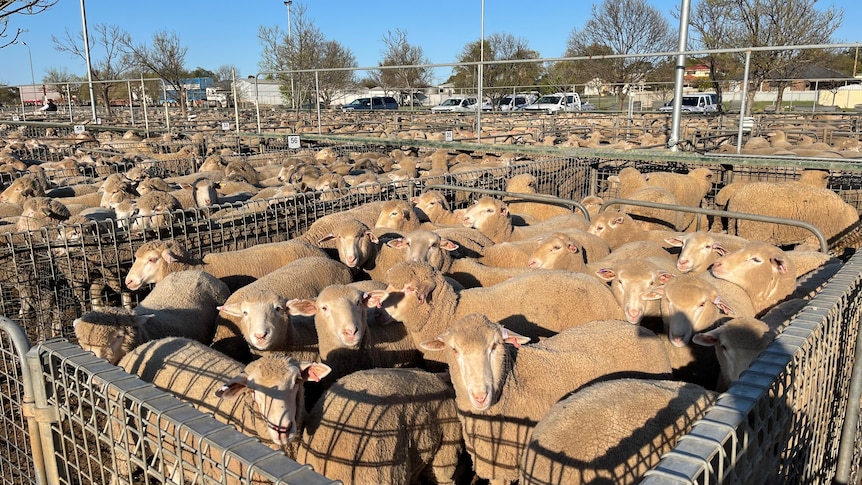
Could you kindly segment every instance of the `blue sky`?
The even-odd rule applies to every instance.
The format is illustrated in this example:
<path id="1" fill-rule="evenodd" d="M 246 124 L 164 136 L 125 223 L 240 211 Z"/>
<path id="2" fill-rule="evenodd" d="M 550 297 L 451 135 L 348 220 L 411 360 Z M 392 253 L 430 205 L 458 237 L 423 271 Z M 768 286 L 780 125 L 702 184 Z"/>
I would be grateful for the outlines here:
<path id="1" fill-rule="evenodd" d="M 243 76 L 253 75 L 259 70 L 260 50 L 257 34 L 260 26 L 277 26 L 286 31 L 287 9 L 281 0 L 249 0 L 245 2 L 211 1 L 166 1 L 86 0 L 85 5 L 90 36 L 96 24 L 116 25 L 130 33 L 136 43 L 150 43 L 154 32 L 161 30 L 175 32 L 187 48 L 186 64 L 189 69 L 200 67 L 211 70 L 227 64 L 235 65 Z M 388 30 L 400 29 L 407 32 L 409 43 L 420 46 L 431 63 L 453 63 L 466 43 L 478 40 L 481 34 L 482 4 L 481 0 L 420 2 L 413 0 L 369 0 L 363 1 L 323 0 L 295 0 L 290 12 L 295 15 L 299 4 L 307 6 L 306 14 L 328 39 L 339 41 L 353 52 L 360 67 L 374 67 L 381 58 L 384 47 L 382 41 Z M 580 28 L 590 16 L 592 2 L 486 0 L 484 8 L 484 27 L 486 36 L 496 33 L 507 33 L 527 40 L 531 48 L 548 58 L 562 56 L 567 39 L 574 26 Z M 31 48 L 35 80 L 38 84 L 48 69 L 65 69 L 70 73 L 85 75 L 84 61 L 54 49 L 50 34 L 63 38 L 66 29 L 76 35 L 82 30 L 80 1 L 60 0 L 56 6 L 37 16 L 14 16 L 10 18 L 9 31 L 14 32 L 16 28 L 29 29 L 21 37 Z M 30 84 L 30 67 L 27 48 L 21 45 L 11 45 L 0 49 L 0 84 Z M 862 19 L 862 3 L 857 0 L 836 0 L 833 4 L 845 10 L 843 25 L 834 38 L 842 43 L 862 41 L 858 28 Z M 654 0 L 650 3 L 665 14 L 674 29 L 678 24 L 669 13 L 681 3 L 674 0 Z M 450 73 L 449 68 L 438 70 L 436 82 L 444 82 Z M 92 54 L 95 59 L 101 54 L 94 46 Z"/>

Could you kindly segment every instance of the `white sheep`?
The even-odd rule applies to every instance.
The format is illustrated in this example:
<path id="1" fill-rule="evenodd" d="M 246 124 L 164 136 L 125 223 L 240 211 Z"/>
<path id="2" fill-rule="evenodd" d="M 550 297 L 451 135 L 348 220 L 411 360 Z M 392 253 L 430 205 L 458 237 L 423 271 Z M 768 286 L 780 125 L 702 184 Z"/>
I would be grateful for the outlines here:
<path id="1" fill-rule="evenodd" d="M 176 190 L 168 193 L 179 201 L 183 209 L 204 208 L 219 204 L 219 195 L 216 189 L 217 182 L 207 177 L 199 177 L 189 183 L 179 183 L 181 189 Z"/>
<path id="2" fill-rule="evenodd" d="M 124 370 L 172 394 L 203 412 L 249 436 L 258 438 L 272 448 L 291 450 L 300 438 L 305 415 L 303 383 L 307 381 L 317 381 L 328 374 L 329 369 L 325 364 L 299 361 L 284 355 L 273 354 L 264 356 L 246 366 L 196 341 L 180 338 L 165 338 L 146 343 L 128 354 L 119 364 Z M 119 428 L 124 420 L 118 420 L 114 425 L 116 438 L 129 449 L 134 449 L 131 436 L 123 436 Z M 209 460 L 205 460 L 203 473 L 217 480 L 225 479 Z M 219 449 L 211 448 L 205 451 L 215 464 L 222 462 Z M 182 478 L 180 469 L 170 470 L 170 464 L 166 464 L 167 474 L 178 483 Z M 128 462 L 118 458 L 118 474 L 128 476 Z M 179 446 L 189 446 L 173 441 L 163 441 L 159 445 L 165 447 L 176 446 L 172 453 L 180 453 Z M 242 477 L 246 471 L 235 465 L 228 469 Z M 238 483 L 232 479 L 226 483 Z"/>
<path id="3" fill-rule="evenodd" d="M 384 202 L 381 208 L 380 214 L 375 224 L 375 228 L 385 228 L 392 229 L 398 232 L 404 233 L 419 229 L 421 225 L 418 214 L 410 203 L 406 201 L 398 199 L 392 199 Z"/>
<path id="4" fill-rule="evenodd" d="M 572 211 L 569 207 L 556 205 L 552 204 L 519 199 L 515 196 L 507 196 L 503 199 L 507 204 L 510 211 L 514 214 L 531 217 L 539 221 L 543 221 L 557 216 L 566 215 L 571 215 Z M 527 173 L 514 176 L 507 180 L 505 190 L 508 192 L 531 194 L 536 194 L 536 177 L 532 174 Z"/>
<path id="5" fill-rule="evenodd" d="M 452 211 L 446 198 L 442 192 L 434 190 L 430 190 L 410 199 L 420 217 L 420 221 L 431 222 L 439 226 L 446 225 L 460 225 L 463 218 L 463 210 Z"/>
<path id="6" fill-rule="evenodd" d="M 340 480 L 346 484 L 401 484 L 414 483 L 422 477 L 428 477 L 438 484 L 454 484 L 459 457 L 462 450 L 461 427 L 455 407 L 453 389 L 438 375 L 415 369 L 374 369 L 355 372 L 340 379 L 327 390 L 308 415 L 301 445 L 296 457 L 298 462 L 311 465 L 315 471 L 333 480 Z"/>
<path id="7" fill-rule="evenodd" d="M 371 291 L 371 295 L 387 310 L 394 319 L 403 323 L 417 344 L 441 333 L 453 322 L 463 315 L 480 312 L 522 334 L 535 338 L 548 336 L 567 328 L 595 319 L 621 319 L 625 316 L 608 287 L 595 278 L 584 274 L 558 270 L 532 271 L 487 288 L 474 288 L 462 290 L 457 293 L 441 272 L 426 262 L 402 262 L 389 269 L 386 280 L 388 287 L 386 291 Z M 424 358 L 438 361 L 426 352 Z"/>
<path id="8" fill-rule="evenodd" d="M 639 483 L 643 474 L 657 465 L 663 454 L 671 450 L 680 437 L 688 433 L 695 422 L 702 417 L 716 398 L 716 394 L 696 385 L 679 381 L 625 378 L 600 382 L 581 389 L 554 405 L 535 427 L 521 460 L 519 485 L 548 484 L 609 483 L 624 485 Z"/>
<path id="9" fill-rule="evenodd" d="M 219 309 L 222 314 L 217 320 L 217 328 L 213 346 L 224 350 L 229 355 L 241 357 L 243 350 L 248 351 L 248 345 L 259 351 L 305 350 L 317 356 L 317 338 L 313 328 L 313 322 L 306 326 L 293 325 L 289 314 L 288 301 L 295 298 L 314 298 L 326 287 L 333 284 L 346 284 L 352 282 L 351 271 L 340 262 L 324 257 L 310 256 L 297 259 L 233 292 Z"/>
<path id="10" fill-rule="evenodd" d="M 541 269 L 558 269 L 581 272 L 585 271 L 586 267 L 585 256 L 578 241 L 569 235 L 557 232 L 535 239 L 538 245 L 528 258 L 527 267 Z"/>
<path id="11" fill-rule="evenodd" d="M 731 317 L 723 317 L 721 314 L 737 316 L 755 316 L 755 308 L 749 295 L 739 286 L 713 277 L 707 273 L 697 275 L 689 273 L 674 277 L 665 285 L 650 288 L 642 293 L 642 298 L 646 300 L 662 299 L 662 317 L 669 341 L 676 347 L 683 347 L 689 343 L 693 334 L 704 330 Z"/>
<path id="12" fill-rule="evenodd" d="M 612 377 L 650 376 L 656 378 L 669 378 L 671 368 L 658 337 L 647 329 L 618 320 L 598 320 L 585 323 L 531 345 L 525 345 L 530 339 L 516 333 L 480 314 L 467 314 L 435 337 L 421 343 L 426 352 L 442 353 L 449 366 L 467 451 L 472 455 L 475 474 L 496 484 L 517 479 L 520 460 L 535 425 L 559 399 L 589 383 Z"/>
<path id="13" fill-rule="evenodd" d="M 662 316 L 660 303 L 655 300 L 644 300 L 641 294 L 656 287 L 665 285 L 676 273 L 673 261 L 668 257 L 648 257 L 641 259 L 630 259 L 615 261 L 601 267 L 596 273 L 599 278 L 610 283 L 611 290 L 624 311 L 626 320 L 633 324 L 640 324 L 642 319 L 651 317 L 658 318 Z"/>
<path id="14" fill-rule="evenodd" d="M 646 230 L 639 225 L 627 214 L 618 210 L 607 210 L 592 218 L 588 232 L 603 239 L 612 251 L 626 243 L 634 241 L 650 241 L 670 247 L 664 239 L 677 235 L 675 231 L 655 230 Z"/>
<path id="15" fill-rule="evenodd" d="M 16 232 L 36 231 L 47 226 L 53 226 L 70 218 L 71 214 L 66 206 L 59 200 L 47 197 L 33 197 L 24 201 L 22 212 L 18 219 L 16 227 Z"/>
<path id="16" fill-rule="evenodd" d="M 585 230 L 590 226 L 583 216 L 572 214 L 553 218 L 531 226 L 514 226 L 508 207 L 503 201 L 487 196 L 479 199 L 464 212 L 462 223 L 465 227 L 470 227 L 479 230 L 496 243 L 521 240 L 548 232 L 570 228 L 574 229 Z"/>
<path id="17" fill-rule="evenodd" d="M 715 260 L 729 252 L 736 251 L 748 243 L 747 239 L 732 235 L 702 231 L 697 231 L 678 235 L 667 238 L 666 242 L 672 246 L 681 248 L 677 261 L 677 269 L 684 273 L 701 273 L 707 270 Z"/>
<path id="18" fill-rule="evenodd" d="M 297 298 L 288 302 L 288 308 L 291 315 L 313 316 L 318 340 L 318 349 L 321 361 L 328 364 L 333 370 L 329 380 L 338 379 L 354 371 L 375 368 L 406 367 L 419 367 L 422 363 L 422 355 L 416 347 L 403 325 L 396 321 L 386 325 L 368 325 L 368 307 L 375 308 L 376 303 L 367 292 L 360 290 L 358 286 L 337 284 L 325 287 L 314 299 Z"/>
<path id="19" fill-rule="evenodd" d="M 727 202 L 727 211 L 786 218 L 809 223 L 818 228 L 830 244 L 835 242 L 856 226 L 859 220 L 858 211 L 830 189 L 795 183 L 752 182 L 739 187 Z M 732 219 L 727 232 L 749 239 L 761 241 L 780 246 L 804 244 L 806 247 L 819 248 L 819 243 L 809 230 L 797 227 L 738 219 Z"/>
<path id="20" fill-rule="evenodd" d="M 757 314 L 761 313 L 791 294 L 797 287 L 795 262 L 788 257 L 786 252 L 771 244 L 759 241 L 751 241 L 742 248 L 719 258 L 713 263 L 711 271 L 715 277 L 735 284 L 744 289 L 749 296 Z"/>
<path id="21" fill-rule="evenodd" d="M 681 205 L 673 193 L 660 186 L 647 185 L 646 178 L 635 168 L 627 167 L 622 169 L 619 175 L 621 182 L 621 195 L 627 199 L 639 201 L 658 203 L 674 206 Z M 628 214 L 646 230 L 657 229 L 681 230 L 689 225 L 692 219 L 691 215 L 673 210 L 645 207 L 634 205 L 623 205 L 619 209 Z"/>
<path id="22" fill-rule="evenodd" d="M 134 202 L 131 229 L 136 230 L 154 229 L 160 227 L 168 226 L 170 222 L 171 214 L 176 211 L 183 210 L 180 202 L 173 196 L 166 192 L 152 191 L 143 195 Z"/>
<path id="23" fill-rule="evenodd" d="M 41 180 L 36 175 L 26 174 L 12 181 L 10 185 L 0 193 L 0 202 L 5 203 L 14 204 L 20 206 L 29 198 L 36 197 L 42 197 L 46 196 L 45 189 L 45 183 Z"/>
<path id="24" fill-rule="evenodd" d="M 215 321 L 218 311 L 216 307 L 226 301 L 230 293 L 225 283 L 198 269 L 173 273 L 159 282 L 145 298 L 131 311 L 125 309 L 108 307 L 84 313 L 72 323 L 79 346 L 114 364 L 130 351 L 145 342 L 169 336 L 187 337 L 209 345 L 215 332 Z"/>
<path id="25" fill-rule="evenodd" d="M 125 279 L 126 287 L 134 291 L 145 285 L 157 283 L 172 272 L 190 269 L 201 269 L 226 282 L 229 288 L 233 291 L 299 258 L 311 256 L 326 257 L 326 253 L 320 248 L 298 240 L 260 244 L 246 249 L 216 253 L 210 253 L 199 259 L 192 256 L 180 242 L 172 240 L 158 240 L 145 243 L 135 251 L 133 263 Z"/>

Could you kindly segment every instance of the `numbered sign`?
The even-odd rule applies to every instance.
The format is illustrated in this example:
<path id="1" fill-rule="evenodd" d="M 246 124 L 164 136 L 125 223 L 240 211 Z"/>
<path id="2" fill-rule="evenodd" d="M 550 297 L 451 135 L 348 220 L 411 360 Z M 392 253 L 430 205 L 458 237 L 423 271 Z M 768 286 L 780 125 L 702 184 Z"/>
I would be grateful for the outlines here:
<path id="1" fill-rule="evenodd" d="M 222 122 L 221 125 L 222 130 L 225 131 L 229 131 L 230 129 L 230 122 Z"/>
<path id="2" fill-rule="evenodd" d="M 86 130 L 84 125 L 74 125 L 74 132 L 76 135 L 84 133 Z"/>
<path id="3" fill-rule="evenodd" d="M 453 141 L 453 134 L 452 130 L 446 130 L 445 133 L 445 141 L 449 142 Z"/>
<path id="4" fill-rule="evenodd" d="M 300 140 L 300 136 L 298 135 L 290 135 L 287 137 L 288 147 L 288 148 L 295 149 L 297 149 L 301 147 Z"/>
<path id="5" fill-rule="evenodd" d="M 20 121 L 20 119 L 19 115 L 16 114 L 12 116 L 12 120 L 15 121 Z"/>
<path id="6" fill-rule="evenodd" d="M 96 118 L 96 120 L 95 124 L 100 125 L 102 124 L 102 119 L 100 118 Z"/>

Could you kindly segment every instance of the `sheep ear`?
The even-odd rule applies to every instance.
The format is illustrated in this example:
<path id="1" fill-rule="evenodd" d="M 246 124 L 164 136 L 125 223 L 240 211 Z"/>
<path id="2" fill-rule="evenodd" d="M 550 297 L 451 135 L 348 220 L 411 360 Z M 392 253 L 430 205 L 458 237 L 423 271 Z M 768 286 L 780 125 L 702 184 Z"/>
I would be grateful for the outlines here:
<path id="1" fill-rule="evenodd" d="M 675 277 L 675 275 L 671 273 L 663 271 L 659 271 L 657 275 L 657 278 L 659 282 L 663 285 L 665 284 Z"/>
<path id="2" fill-rule="evenodd" d="M 724 299 L 719 295 L 713 300 L 713 304 L 722 311 L 722 313 L 729 315 L 735 314 L 734 310 L 730 307 Z"/>
<path id="3" fill-rule="evenodd" d="M 376 244 L 379 243 L 379 240 L 375 234 L 370 230 L 366 231 L 365 232 L 365 236 L 369 238 L 370 241 Z"/>
<path id="4" fill-rule="evenodd" d="M 364 295 L 366 306 L 371 307 L 381 308 L 384 301 L 389 297 L 390 293 L 384 290 L 372 290 Z"/>
<path id="5" fill-rule="evenodd" d="M 287 302 L 287 307 L 291 315 L 314 316 L 318 310 L 315 300 L 307 299 L 292 299 Z"/>
<path id="6" fill-rule="evenodd" d="M 434 287 L 433 282 L 427 281 L 418 282 L 415 286 L 405 286 L 405 292 L 410 291 L 414 292 L 416 296 L 420 303 L 424 303 Z"/>
<path id="7" fill-rule="evenodd" d="M 447 251 L 453 251 L 458 249 L 459 245 L 456 243 L 447 239 L 443 239 L 441 238 L 439 245 L 440 248 Z"/>
<path id="8" fill-rule="evenodd" d="M 693 342 L 700 345 L 709 347 L 710 346 L 717 346 L 719 343 L 719 338 L 720 334 L 724 331 L 725 326 L 720 326 L 710 331 L 695 334 L 692 338 Z"/>
<path id="9" fill-rule="evenodd" d="M 641 299 L 646 301 L 653 300 L 657 300 L 661 299 L 664 295 L 664 286 L 656 287 L 645 291 L 641 295 Z"/>
<path id="10" fill-rule="evenodd" d="M 318 244 L 328 241 L 335 238 L 335 236 L 333 233 L 329 233 L 329 234 L 318 240 Z"/>
<path id="11" fill-rule="evenodd" d="M 391 240 L 387 242 L 386 243 L 387 246 L 397 249 L 404 249 L 410 246 L 405 242 L 404 238 L 397 238 Z"/>
<path id="12" fill-rule="evenodd" d="M 457 209 L 452 211 L 453 215 L 454 215 L 459 218 L 463 218 L 464 215 L 466 211 L 466 209 Z"/>
<path id="13" fill-rule="evenodd" d="M 313 362 L 300 362 L 299 366 L 303 378 L 308 381 L 319 382 L 321 379 L 326 377 L 332 371 L 331 367 L 323 363 Z"/>
<path id="14" fill-rule="evenodd" d="M 683 247 L 684 243 L 684 241 L 677 236 L 666 238 L 663 240 L 670 245 L 674 247 Z"/>
<path id="15" fill-rule="evenodd" d="M 615 272 L 610 268 L 601 268 L 595 272 L 598 277 L 605 281 L 612 281 L 616 276 Z"/>
<path id="16" fill-rule="evenodd" d="M 525 336 L 521 335 L 509 330 L 502 326 L 500 326 L 500 330 L 503 341 L 507 343 L 513 344 L 516 348 L 520 348 L 521 345 L 526 344 L 530 342 L 530 338 Z"/>
<path id="17" fill-rule="evenodd" d="M 717 253 L 720 256 L 724 256 L 728 254 L 728 250 L 719 244 L 715 242 L 712 246 L 713 251 Z"/>
<path id="18" fill-rule="evenodd" d="M 221 312 L 225 313 L 230 316 L 237 317 L 241 317 L 242 313 L 241 308 L 239 303 L 233 303 L 217 306 L 217 310 Z"/>
<path id="19" fill-rule="evenodd" d="M 570 252 L 574 253 L 578 253 L 580 250 L 578 246 L 573 242 L 571 242 L 567 244 L 566 247 Z"/>
<path id="20" fill-rule="evenodd" d="M 168 263 L 177 263 L 180 259 L 179 255 L 174 252 L 172 247 L 168 247 L 163 250 L 161 255 L 164 260 Z"/>
<path id="21" fill-rule="evenodd" d="M 180 187 L 187 190 L 194 190 L 194 186 L 192 184 L 186 183 L 179 183 Z"/>
<path id="22" fill-rule="evenodd" d="M 420 348 L 430 351 L 437 351 L 442 350 L 446 348 L 446 344 L 442 339 L 442 335 L 434 339 L 428 340 L 420 343 Z"/>
<path id="23" fill-rule="evenodd" d="M 510 215 L 508 207 L 508 206 L 503 205 L 505 206 L 502 206 L 500 211 L 503 216 L 508 216 Z"/>
<path id="24" fill-rule="evenodd" d="M 611 220 L 611 225 L 613 226 L 617 226 L 623 224 L 625 220 L 623 216 L 621 216 L 614 218 L 612 222 Z"/>
<path id="25" fill-rule="evenodd" d="M 777 271 L 782 274 L 786 273 L 787 271 L 786 261 L 784 259 L 773 257 L 775 258 L 770 258 L 770 262 L 772 263 L 773 267 Z"/>
<path id="26" fill-rule="evenodd" d="M 222 398 L 225 397 L 234 397 L 242 391 L 247 389 L 247 377 L 243 372 L 227 382 L 215 392 L 216 397 Z"/>

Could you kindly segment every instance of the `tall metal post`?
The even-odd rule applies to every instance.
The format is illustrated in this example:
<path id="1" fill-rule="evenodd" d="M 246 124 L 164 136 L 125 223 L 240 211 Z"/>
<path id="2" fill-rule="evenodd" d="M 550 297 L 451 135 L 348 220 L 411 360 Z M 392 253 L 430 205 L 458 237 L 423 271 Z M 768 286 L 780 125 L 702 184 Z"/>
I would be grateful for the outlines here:
<path id="1" fill-rule="evenodd" d="M 31 78 L 31 85 L 35 92 L 36 87 L 34 73 L 32 57 L 31 49 L 25 40 L 20 43 L 26 47 L 27 47 L 29 59 L 29 63 Z"/>
<path id="2" fill-rule="evenodd" d="M 89 92 L 91 103 L 92 119 L 94 122 L 97 120 L 96 103 L 94 92 L 92 76 L 92 71 L 90 55 L 87 25 L 84 0 L 80 0 L 80 5 L 82 16 L 83 39 L 85 51 L 85 56 L 87 71 Z"/>
<path id="3" fill-rule="evenodd" d="M 292 54 L 291 16 L 291 8 L 292 0 L 287 0 L 283 2 L 287 9 L 287 36 L 288 40 L 289 54 Z M 292 62 L 292 55 L 287 58 L 289 62 L 290 76 L 291 102 L 292 109 L 296 110 L 295 90 L 293 69 Z"/>
<path id="4" fill-rule="evenodd" d="M 668 146 L 671 151 L 678 151 L 678 146 L 680 134 L 682 95 L 686 57 L 684 53 L 687 47 L 688 28 L 690 12 L 690 0 L 682 0 L 680 12 L 679 37 L 677 61 L 675 69 L 674 84 L 674 91 L 672 117 L 671 133 L 668 142 Z"/>
<path id="5" fill-rule="evenodd" d="M 744 128 L 745 117 L 747 110 L 747 95 L 749 88 L 749 76 L 751 52 L 750 50 L 746 52 L 744 71 L 742 99 L 741 98 L 740 112 L 740 116 L 738 132 L 736 152 L 738 154 L 741 152 L 742 140 Z"/>
<path id="6" fill-rule="evenodd" d="M 480 62 L 478 68 L 478 77 L 479 81 L 478 85 L 477 106 L 477 142 L 481 143 L 481 120 L 483 104 L 483 76 L 484 54 L 484 17 L 485 1 L 481 0 L 481 18 L 480 41 Z"/>

